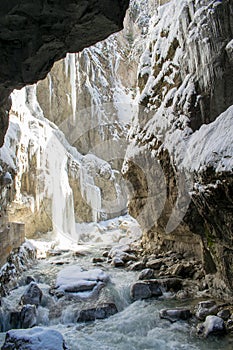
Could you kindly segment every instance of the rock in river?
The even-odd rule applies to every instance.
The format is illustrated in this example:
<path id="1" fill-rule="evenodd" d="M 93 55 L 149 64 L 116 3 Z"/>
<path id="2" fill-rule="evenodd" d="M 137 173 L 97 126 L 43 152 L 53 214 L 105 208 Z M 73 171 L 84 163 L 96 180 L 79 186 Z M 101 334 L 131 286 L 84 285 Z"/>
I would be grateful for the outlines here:
<path id="1" fill-rule="evenodd" d="M 21 304 L 26 305 L 28 304 L 37 306 L 38 307 L 40 305 L 42 297 L 43 294 L 41 290 L 35 282 L 31 282 L 28 287 L 24 293 L 21 298 Z"/>
<path id="2" fill-rule="evenodd" d="M 160 318 L 166 319 L 170 321 L 171 322 L 175 322 L 181 320 L 187 320 L 192 317 L 192 315 L 189 309 L 183 308 L 178 308 L 174 309 L 163 309 L 159 311 Z"/>
<path id="3" fill-rule="evenodd" d="M 55 330 L 42 328 L 38 327 L 35 327 L 29 330 L 11 330 L 6 333 L 5 342 L 1 349 L 4 350 L 63 350 L 68 350 L 65 344 L 64 340 L 62 336 L 59 332 Z"/>
<path id="4" fill-rule="evenodd" d="M 98 292 L 109 280 L 109 276 L 105 272 L 100 269 L 94 269 L 86 271 L 82 270 L 78 265 L 72 265 L 60 271 L 57 277 L 55 289 L 51 292 L 55 294 L 59 297 L 70 294 L 76 295 L 80 297 L 87 297 Z"/>
<path id="5" fill-rule="evenodd" d="M 224 335 L 226 332 L 226 328 L 223 319 L 217 316 L 216 316 L 211 315 L 207 316 L 204 323 L 200 326 L 199 327 L 198 332 L 199 334 L 203 334 L 206 338 L 207 337 L 210 335 Z"/>
<path id="6" fill-rule="evenodd" d="M 131 297 L 135 300 L 142 299 L 146 299 L 152 297 L 157 297 L 162 296 L 163 292 L 172 291 L 178 291 L 182 286 L 182 280 L 177 278 L 160 278 L 162 279 L 158 279 L 142 280 L 138 281 L 131 286 Z"/>
<path id="7" fill-rule="evenodd" d="M 118 311 L 116 305 L 113 303 L 104 303 L 93 308 L 85 309 L 81 310 L 77 320 L 77 322 L 84 322 L 93 321 L 96 319 L 104 319 L 109 317 L 117 313 Z"/>

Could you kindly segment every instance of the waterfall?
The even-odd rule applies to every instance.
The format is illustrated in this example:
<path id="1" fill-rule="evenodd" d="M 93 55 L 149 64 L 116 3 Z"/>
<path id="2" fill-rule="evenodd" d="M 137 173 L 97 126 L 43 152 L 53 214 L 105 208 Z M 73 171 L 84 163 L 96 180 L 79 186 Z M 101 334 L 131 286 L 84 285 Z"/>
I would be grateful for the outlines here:
<path id="1" fill-rule="evenodd" d="M 13 141 L 19 144 L 17 154 L 18 162 L 14 167 L 18 167 L 17 180 L 17 188 L 18 200 L 22 199 L 22 178 L 27 171 L 28 173 L 29 183 L 34 181 L 34 184 L 29 184 L 29 192 L 33 190 L 34 194 L 32 201 L 32 214 L 36 211 L 45 210 L 51 221 L 52 221 L 53 231 L 58 234 L 63 234 L 71 239 L 75 239 L 75 222 L 74 213 L 73 194 L 69 182 L 67 170 L 67 161 L 68 159 L 66 147 L 66 141 L 63 135 L 59 133 L 56 127 L 45 119 L 38 108 L 35 91 L 35 86 L 25 88 L 20 91 L 15 91 L 12 95 L 12 113 L 17 114 L 20 118 L 15 115 L 11 115 L 10 120 L 12 120 L 8 133 L 6 137 L 10 137 L 12 129 L 14 125 L 13 121 L 17 121 L 20 131 L 17 138 Z M 51 207 L 45 205 L 46 200 L 51 203 Z"/>

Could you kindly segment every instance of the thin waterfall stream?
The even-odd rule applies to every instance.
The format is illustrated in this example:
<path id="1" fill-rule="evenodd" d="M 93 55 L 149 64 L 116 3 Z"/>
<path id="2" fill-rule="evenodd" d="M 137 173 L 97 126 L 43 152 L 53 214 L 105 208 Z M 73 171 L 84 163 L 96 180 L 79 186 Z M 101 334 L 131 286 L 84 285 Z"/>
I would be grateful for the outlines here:
<path id="1" fill-rule="evenodd" d="M 5 332 L 11 328 L 12 318 L 28 286 L 27 282 L 35 281 L 43 294 L 41 302 L 36 311 L 36 325 L 57 330 L 62 334 L 69 349 L 74 350 L 84 350 L 97 348 L 101 350 L 145 350 L 154 349 L 158 350 L 205 349 L 217 350 L 222 349 L 230 350 L 233 346 L 229 338 L 216 338 L 201 339 L 196 336 L 192 321 L 179 321 L 172 323 L 159 317 L 159 311 L 166 307 L 186 306 L 192 304 L 191 300 L 176 301 L 172 297 L 172 293 L 164 293 L 162 297 L 133 301 L 130 295 L 130 287 L 138 278 L 139 271 L 131 271 L 127 268 L 112 266 L 103 256 L 112 249 L 118 249 L 126 243 L 133 242 L 136 248 L 139 234 L 135 222 L 128 216 L 97 224 L 81 224 L 78 228 L 81 232 L 79 245 L 72 243 L 53 240 L 50 234 L 32 242 L 37 248 L 38 260 L 31 268 L 24 271 L 18 281 L 17 288 L 11 291 L 8 297 L 2 298 L 1 315 L 1 326 L 3 331 L 0 335 L 0 345 L 4 343 Z M 69 297 L 52 293 L 57 280 L 72 281 L 72 273 L 77 270 L 86 273 L 90 283 L 91 277 L 96 273 L 100 276 L 107 276 L 107 281 L 99 293 L 98 305 L 115 305 L 118 312 L 110 312 L 109 317 L 86 322 L 77 322 L 81 316 L 80 309 L 85 309 L 93 310 L 93 305 L 96 305 L 95 295 L 90 290 L 70 293 Z"/>

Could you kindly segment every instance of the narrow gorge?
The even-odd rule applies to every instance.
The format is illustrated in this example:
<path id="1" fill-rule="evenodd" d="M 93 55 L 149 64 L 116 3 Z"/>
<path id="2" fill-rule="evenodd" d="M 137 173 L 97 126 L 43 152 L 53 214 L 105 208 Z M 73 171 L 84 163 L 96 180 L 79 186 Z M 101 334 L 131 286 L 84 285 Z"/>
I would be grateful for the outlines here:
<path id="1" fill-rule="evenodd" d="M 24 0 L 0 5 L 0 44 L 2 55 L 0 66 L 0 116 L 1 122 L 0 143 L 0 232 L 0 294 L 0 344 L 3 349 L 29 349 L 51 349 L 85 350 L 97 346 L 102 350 L 191 349 L 231 349 L 233 332 L 233 74 L 233 4 L 231 0 L 174 0 L 88 1 L 39 1 L 35 3 Z"/>

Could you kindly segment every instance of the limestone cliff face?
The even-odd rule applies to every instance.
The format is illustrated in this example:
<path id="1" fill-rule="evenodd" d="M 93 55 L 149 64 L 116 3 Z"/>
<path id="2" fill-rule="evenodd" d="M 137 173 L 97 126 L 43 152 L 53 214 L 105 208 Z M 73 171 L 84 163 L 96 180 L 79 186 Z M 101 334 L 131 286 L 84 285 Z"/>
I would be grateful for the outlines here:
<path id="1" fill-rule="evenodd" d="M 7 125 L 7 117 L 4 112 L 7 108 L 7 99 L 11 91 L 15 88 L 21 88 L 27 84 L 31 84 L 45 77 L 51 68 L 54 62 L 64 57 L 67 52 L 77 52 L 105 38 L 112 33 L 121 29 L 125 13 L 129 3 L 128 0 L 118 0 L 110 2 L 105 0 L 97 1 L 79 1 L 75 0 L 61 1 L 46 1 L 42 0 L 34 2 L 28 0 L 18 1 L 10 0 L 7 4 L 3 3 L 0 6 L 0 48 L 1 52 L 0 75 L 0 105 L 4 107 L 1 116 L 2 124 Z M 0 145 L 2 145 L 6 127 L 1 134 Z"/>
<path id="2" fill-rule="evenodd" d="M 126 188 L 121 176 L 120 171 L 127 145 L 126 137 L 132 112 L 132 101 L 136 86 L 136 72 L 139 53 L 132 55 L 134 38 L 140 33 L 143 23 L 133 24 L 140 18 L 140 12 L 136 11 L 133 18 L 131 12 L 127 15 L 125 31 L 119 35 L 115 35 L 103 42 L 78 54 L 68 54 L 64 60 L 56 63 L 46 79 L 35 86 L 31 86 L 12 96 L 13 102 L 10 127 L 2 154 L 4 162 L 3 152 L 13 154 L 8 157 L 13 165 L 11 170 L 15 175 L 15 184 L 10 213 L 11 220 L 22 221 L 26 223 L 26 235 L 30 236 L 37 232 L 45 232 L 52 229 L 56 226 L 60 227 L 60 231 L 68 232 L 72 236 L 75 231 L 75 222 L 96 221 L 105 219 L 125 213 L 126 207 Z M 20 131 L 15 134 L 14 129 L 15 123 Z M 66 139 L 58 131 L 57 126 L 65 135 Z M 57 164 L 53 164 L 52 158 L 57 160 Z M 48 119 L 55 123 L 57 127 L 51 124 Z M 62 143 L 57 142 L 57 136 Z M 72 146 L 76 147 L 71 152 Z M 57 182 L 53 179 L 58 177 Z"/>
<path id="3" fill-rule="evenodd" d="M 134 101 L 137 85 L 137 70 L 139 58 L 142 49 L 139 43 L 143 24 L 139 21 L 143 17 L 137 1 L 133 1 L 126 16 L 124 30 L 120 33 L 113 35 L 106 40 L 84 50 L 77 54 L 67 54 L 65 59 L 56 63 L 46 79 L 37 83 L 37 99 L 46 117 L 57 125 L 65 134 L 70 143 L 74 146 L 83 154 L 90 152 L 108 161 L 113 157 L 109 152 L 111 147 L 115 159 L 119 159 L 118 169 L 120 170 L 126 147 L 126 137 L 134 107 Z M 108 142 L 112 144 L 104 151 L 104 144 Z"/>
<path id="4" fill-rule="evenodd" d="M 233 169 L 232 128 L 233 111 L 231 106 L 233 102 L 232 80 L 233 68 L 232 62 L 233 12 L 233 5 L 231 1 L 212 1 L 185 0 L 171 2 L 159 7 L 151 21 L 146 49 L 141 58 L 138 75 L 138 84 L 140 91 L 137 97 L 139 111 L 134 117 L 134 121 L 130 133 L 130 142 L 123 170 L 126 177 L 133 185 L 129 208 L 130 212 L 140 223 L 144 229 L 143 245 L 150 251 L 173 248 L 190 251 L 203 258 L 207 273 L 217 272 L 218 276 L 223 277 L 228 287 L 233 288 L 232 281 L 233 274 L 232 263 L 233 250 L 232 245 L 232 231 L 233 227 L 232 214 L 232 173 Z"/>
<path id="5" fill-rule="evenodd" d="M 31 86 L 12 93 L 12 109 L 10 115 L 10 124 L 4 145 L 0 151 L 0 158 L 2 162 L 13 174 L 11 196 L 8 200 L 8 213 L 10 221 L 19 221 L 25 223 L 26 236 L 30 237 L 39 232 L 41 233 L 51 231 L 58 234 L 63 234 L 71 239 L 78 240 L 78 234 L 75 227 L 75 222 L 83 222 L 104 220 L 122 214 L 122 208 L 126 208 L 124 188 L 120 185 L 119 176 L 119 171 L 114 170 L 109 163 L 93 155 L 82 156 L 76 149 L 69 144 L 64 135 L 57 127 L 46 119 L 36 99 L 36 86 Z"/>

